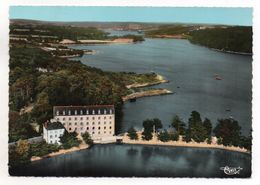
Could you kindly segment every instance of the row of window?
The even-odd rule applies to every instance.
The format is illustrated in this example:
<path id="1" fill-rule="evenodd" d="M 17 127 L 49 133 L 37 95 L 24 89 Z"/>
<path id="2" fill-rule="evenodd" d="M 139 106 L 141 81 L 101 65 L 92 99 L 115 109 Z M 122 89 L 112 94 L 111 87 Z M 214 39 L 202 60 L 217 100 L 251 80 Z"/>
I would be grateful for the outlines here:
<path id="1" fill-rule="evenodd" d="M 83 115 L 83 110 L 80 110 L 79 113 L 81 115 Z M 68 110 L 68 115 L 71 115 L 71 110 Z M 76 111 L 75 109 L 74 114 L 77 115 L 78 113 L 77 109 Z M 60 111 L 56 111 L 56 115 L 59 115 L 60 113 Z M 109 111 L 109 112 L 111 115 L 113 111 L 112 110 L 111 108 Z M 86 112 L 87 116 L 90 112 L 88 109 Z M 95 114 L 96 113 L 95 110 L 92 110 L 92 114 Z M 98 110 L 97 113 L 100 114 L 101 114 L 101 110 Z M 61 114 L 66 115 L 66 112 L 64 111 L 61 112 L 63 113 Z M 104 114 L 107 114 L 107 110 L 104 110 Z"/>
<path id="2" fill-rule="evenodd" d="M 69 121 L 73 119 L 71 117 L 70 116 L 68 119 Z M 62 118 L 63 121 L 67 121 L 66 120 L 65 116 L 64 118 Z M 78 120 L 78 117 L 74 117 L 74 120 Z M 81 116 L 79 120 L 83 120 L 83 116 L 82 118 Z M 109 119 L 112 119 L 112 116 L 109 116 Z M 89 117 L 86 117 L 86 120 L 89 120 Z M 95 120 L 95 117 L 92 117 L 92 120 Z M 102 119 L 100 118 L 102 117 L 98 117 L 98 120 Z M 61 118 L 57 118 L 57 121 L 61 120 L 59 119 Z M 105 119 L 108 117 L 104 116 L 104 120 Z"/>
<path id="3" fill-rule="evenodd" d="M 86 127 L 86 130 L 90 130 L 91 128 L 91 127 Z M 84 127 L 80 127 L 80 130 L 84 130 Z M 92 126 L 92 130 L 95 130 L 95 127 L 93 127 Z M 109 129 L 111 130 L 112 128 L 110 125 Z M 102 127 L 98 127 L 98 130 L 102 129 L 100 128 Z M 77 131 L 77 127 L 76 126 L 75 131 Z M 69 129 L 70 130 L 72 130 L 70 126 Z M 104 127 L 105 130 L 107 127 Z"/>
<path id="4" fill-rule="evenodd" d="M 68 124 L 69 126 L 73 125 L 73 124 L 74 123 L 69 122 Z M 79 125 L 84 126 L 84 123 L 82 122 L 80 122 Z M 74 124 L 76 127 L 78 124 L 76 121 Z M 88 123 L 87 121 L 86 125 L 90 125 L 89 121 Z M 92 122 L 92 125 L 95 125 L 95 122 Z M 98 122 L 98 125 L 102 124 L 100 123 L 102 122 Z M 66 124 L 67 123 L 63 123 L 64 127 Z M 109 123 L 110 124 L 112 124 L 111 120 Z M 106 122 L 103 123 L 106 124 Z"/>
<path id="5" fill-rule="evenodd" d="M 58 144 L 58 140 L 53 140 L 55 141 L 50 140 L 50 143 L 53 144 Z"/>
<path id="6" fill-rule="evenodd" d="M 58 134 L 60 135 L 56 134 L 54 134 L 56 135 L 50 135 L 51 140 L 53 137 L 54 136 L 54 138 L 56 138 L 62 136 L 64 134 Z"/>
<path id="7" fill-rule="evenodd" d="M 98 132 L 93 131 L 91 132 L 92 134 L 101 134 L 101 131 L 98 131 Z M 103 134 L 106 134 L 109 133 L 109 134 L 112 134 L 112 131 L 107 132 L 107 131 L 103 131 Z M 69 131 L 72 131 L 72 128 L 69 128 Z M 84 131 L 82 130 L 79 132 L 84 133 Z M 74 130 L 74 131 L 77 131 L 77 129 Z M 90 132 L 89 133 L 90 133 Z"/>

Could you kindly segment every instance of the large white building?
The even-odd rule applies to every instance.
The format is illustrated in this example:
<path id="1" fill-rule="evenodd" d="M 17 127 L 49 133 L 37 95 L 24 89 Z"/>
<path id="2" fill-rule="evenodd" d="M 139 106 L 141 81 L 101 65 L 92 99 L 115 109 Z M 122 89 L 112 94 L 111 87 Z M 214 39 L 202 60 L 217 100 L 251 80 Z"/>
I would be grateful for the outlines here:
<path id="1" fill-rule="evenodd" d="M 79 134 L 87 132 L 90 134 L 93 139 L 101 139 L 105 137 L 110 137 L 114 135 L 115 131 L 115 112 L 114 105 L 93 105 L 89 106 L 53 106 L 53 116 L 55 120 L 61 122 L 68 132 L 76 132 Z"/>
<path id="2" fill-rule="evenodd" d="M 64 135 L 65 130 L 64 126 L 59 122 L 49 122 L 49 121 L 43 124 L 43 139 L 49 144 L 60 144 L 60 137 Z"/>

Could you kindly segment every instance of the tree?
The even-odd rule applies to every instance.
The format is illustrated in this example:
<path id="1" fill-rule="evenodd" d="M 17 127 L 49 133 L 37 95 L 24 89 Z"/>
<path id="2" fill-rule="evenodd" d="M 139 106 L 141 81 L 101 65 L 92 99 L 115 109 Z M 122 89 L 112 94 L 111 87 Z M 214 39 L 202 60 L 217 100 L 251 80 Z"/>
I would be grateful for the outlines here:
<path id="1" fill-rule="evenodd" d="M 171 136 L 170 134 L 170 139 L 173 141 L 178 141 L 179 139 L 179 133 L 177 131 L 175 134 L 174 132 Z"/>
<path id="2" fill-rule="evenodd" d="M 163 127 L 160 119 L 156 118 L 153 119 L 153 124 L 156 132 L 159 132 L 157 131 Z"/>
<path id="3" fill-rule="evenodd" d="M 90 134 L 87 132 L 86 132 L 82 134 L 81 135 L 86 144 L 91 145 L 89 146 L 93 145 L 93 140 L 91 138 Z"/>
<path id="4" fill-rule="evenodd" d="M 25 155 L 28 154 L 29 148 L 29 144 L 27 140 L 19 140 L 17 146 L 15 150 L 17 154 L 21 155 Z"/>
<path id="5" fill-rule="evenodd" d="M 241 128 L 236 120 L 232 119 L 219 119 L 217 124 L 213 131 L 215 134 L 217 138 L 222 138 L 222 141 L 223 145 L 227 146 L 230 145 L 238 146 L 240 142 L 240 132 Z"/>
<path id="6" fill-rule="evenodd" d="M 147 141 L 152 139 L 153 137 L 152 132 L 145 130 L 142 132 L 142 138 L 143 140 L 147 140 Z"/>
<path id="7" fill-rule="evenodd" d="M 76 132 L 68 133 L 66 130 L 63 135 L 63 136 L 60 137 L 60 142 L 61 142 L 64 149 L 68 149 L 73 147 L 75 146 L 79 146 L 80 142 L 77 138 L 77 134 Z"/>
<path id="8" fill-rule="evenodd" d="M 207 118 L 205 118 L 205 120 L 203 122 L 203 126 L 206 128 L 207 132 L 208 135 L 211 136 L 212 130 L 212 125 L 211 121 Z"/>
<path id="9" fill-rule="evenodd" d="M 138 140 L 138 136 L 136 130 L 135 131 L 134 127 L 131 127 L 128 131 L 128 132 L 127 136 L 132 140 Z"/>
<path id="10" fill-rule="evenodd" d="M 165 130 L 161 132 L 158 134 L 158 139 L 163 142 L 166 142 L 170 140 L 170 136 L 168 132 L 166 131 L 168 130 Z"/>
<path id="11" fill-rule="evenodd" d="M 176 117 L 175 115 L 172 121 L 171 125 L 176 131 L 177 132 L 181 135 L 184 135 L 185 133 L 185 123 L 183 123 L 179 117 L 179 116 L 176 115 Z"/>
<path id="12" fill-rule="evenodd" d="M 197 142 L 204 142 L 208 135 L 207 132 L 206 128 L 203 126 L 202 121 L 200 115 L 197 111 L 192 111 L 191 115 L 189 119 L 189 126 L 188 130 L 190 138 Z"/>

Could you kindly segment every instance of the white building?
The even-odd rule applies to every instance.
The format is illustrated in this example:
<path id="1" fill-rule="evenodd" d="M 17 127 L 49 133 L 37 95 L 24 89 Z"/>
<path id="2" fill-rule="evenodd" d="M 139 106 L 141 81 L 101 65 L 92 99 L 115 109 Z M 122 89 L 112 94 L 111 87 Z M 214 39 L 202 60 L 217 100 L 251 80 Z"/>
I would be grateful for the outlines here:
<path id="1" fill-rule="evenodd" d="M 53 116 L 55 120 L 61 122 L 68 132 L 76 132 L 79 134 L 87 132 L 91 135 L 92 139 L 96 140 L 113 136 L 115 132 L 115 112 L 114 105 L 93 105 L 89 106 L 53 106 Z"/>
<path id="2" fill-rule="evenodd" d="M 43 124 L 43 139 L 49 144 L 60 144 L 60 137 L 64 134 L 65 130 L 64 126 L 59 122 L 47 122 Z"/>

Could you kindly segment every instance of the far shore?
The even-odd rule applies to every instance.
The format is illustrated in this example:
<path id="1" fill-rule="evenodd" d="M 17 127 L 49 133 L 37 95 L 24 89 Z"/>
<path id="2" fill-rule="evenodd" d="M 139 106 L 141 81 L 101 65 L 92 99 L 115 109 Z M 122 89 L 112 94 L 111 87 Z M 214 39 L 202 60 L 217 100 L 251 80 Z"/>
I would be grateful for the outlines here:
<path id="1" fill-rule="evenodd" d="M 59 44 L 65 45 L 78 44 L 121 44 L 134 43 L 133 40 L 134 39 L 128 38 L 116 38 L 118 39 L 110 40 L 78 40 L 78 42 L 72 40 L 66 39 L 62 40 Z"/>

